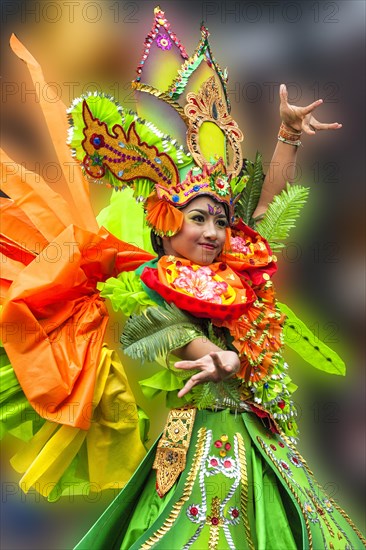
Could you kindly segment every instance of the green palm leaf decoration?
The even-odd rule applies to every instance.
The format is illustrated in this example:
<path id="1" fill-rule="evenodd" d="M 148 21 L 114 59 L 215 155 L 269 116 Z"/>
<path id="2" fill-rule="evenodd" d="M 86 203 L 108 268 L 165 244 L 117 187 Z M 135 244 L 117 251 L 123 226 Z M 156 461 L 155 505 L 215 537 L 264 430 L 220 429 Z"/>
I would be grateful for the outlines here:
<path id="1" fill-rule="evenodd" d="M 121 342 L 126 354 L 134 358 L 151 361 L 185 345 L 194 339 L 205 335 L 192 318 L 187 315 L 174 306 L 167 306 L 148 307 L 143 314 L 132 316 L 127 322 L 123 333 L 121 337 Z"/>
<path id="2" fill-rule="evenodd" d="M 307 362 L 314 367 L 330 374 L 345 375 L 345 365 L 343 361 L 338 355 L 325 344 L 315 337 L 313 333 L 294 313 L 289 307 L 284 304 L 277 302 L 280 311 L 287 316 L 284 328 L 284 333 L 285 343 L 290 347 Z"/>
<path id="3" fill-rule="evenodd" d="M 236 378 L 223 381 L 217 383 L 213 382 L 207 382 L 196 386 L 191 390 L 192 398 L 192 402 L 198 409 L 213 408 L 217 405 L 231 407 L 239 406 L 241 399 L 240 388 L 242 381 Z"/>
<path id="4" fill-rule="evenodd" d="M 252 227 L 254 226 L 254 221 L 252 218 L 253 213 L 257 206 L 263 185 L 264 177 L 262 165 L 262 155 L 257 151 L 254 163 L 247 161 L 245 170 L 249 178 L 243 191 L 237 203 L 236 210 L 238 216 L 241 217 L 246 224 Z"/>
<path id="5" fill-rule="evenodd" d="M 277 251 L 281 249 L 285 246 L 281 241 L 285 240 L 288 237 L 290 229 L 295 226 L 295 222 L 299 215 L 301 209 L 306 202 L 309 193 L 309 189 L 301 186 L 292 186 L 288 183 L 286 187 L 280 194 L 275 197 L 269 206 L 263 219 L 256 225 L 256 229 L 269 243 L 273 251 Z"/>

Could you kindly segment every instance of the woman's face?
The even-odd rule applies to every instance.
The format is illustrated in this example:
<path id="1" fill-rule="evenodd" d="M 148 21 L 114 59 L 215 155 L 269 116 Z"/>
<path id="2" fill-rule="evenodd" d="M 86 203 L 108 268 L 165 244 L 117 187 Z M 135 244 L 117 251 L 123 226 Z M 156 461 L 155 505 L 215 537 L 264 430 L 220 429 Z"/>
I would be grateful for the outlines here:
<path id="1" fill-rule="evenodd" d="M 184 220 L 182 228 L 177 234 L 172 237 L 164 237 L 163 242 L 164 250 L 167 255 L 172 255 L 185 258 L 196 264 L 205 265 L 210 265 L 222 251 L 226 237 L 226 229 L 228 222 L 223 205 L 219 203 L 207 196 L 203 196 L 193 200 L 185 207 L 181 210 L 184 215 Z"/>

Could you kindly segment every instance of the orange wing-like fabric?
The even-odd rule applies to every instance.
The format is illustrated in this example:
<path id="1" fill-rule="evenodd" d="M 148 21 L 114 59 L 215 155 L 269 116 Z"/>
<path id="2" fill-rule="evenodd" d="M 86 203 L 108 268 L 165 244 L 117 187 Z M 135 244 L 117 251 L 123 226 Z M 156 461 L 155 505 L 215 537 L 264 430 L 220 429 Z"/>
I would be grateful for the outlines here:
<path id="1" fill-rule="evenodd" d="M 2 190 L 11 198 L 2 200 L 3 232 L 1 248 L 4 255 L 1 286 L 3 307 L 2 318 L 3 342 L 20 384 L 29 401 L 40 416 L 52 421 L 84 429 L 89 429 L 92 412 L 90 406 L 94 393 L 97 368 L 108 316 L 104 302 L 96 289 L 97 283 L 124 270 L 130 270 L 151 259 L 151 255 L 136 247 L 118 240 L 103 228 L 98 227 L 89 199 L 87 183 L 84 179 L 80 167 L 73 162 L 65 142 L 67 129 L 66 108 L 60 101 L 49 103 L 40 96 L 39 100 L 58 158 L 63 176 L 56 194 L 40 177 L 15 162 L 2 152 Z M 44 81 L 40 65 L 13 35 L 11 45 L 16 54 L 27 63 L 34 83 L 40 83 L 38 89 L 43 89 Z M 68 180 L 72 164 L 72 185 Z"/>

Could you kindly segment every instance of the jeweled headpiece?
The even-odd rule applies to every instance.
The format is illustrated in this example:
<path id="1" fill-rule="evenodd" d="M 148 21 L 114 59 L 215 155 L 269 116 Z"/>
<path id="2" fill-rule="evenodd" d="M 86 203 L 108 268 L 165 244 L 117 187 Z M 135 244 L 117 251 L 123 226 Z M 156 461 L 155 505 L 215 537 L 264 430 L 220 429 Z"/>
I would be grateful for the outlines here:
<path id="1" fill-rule="evenodd" d="M 226 204 L 232 217 L 234 200 L 230 183 L 232 178 L 238 175 L 242 167 L 242 155 L 240 143 L 243 139 L 243 134 L 230 114 L 230 107 L 226 91 L 227 75 L 220 68 L 212 54 L 208 39 L 209 33 L 205 27 L 201 26 L 201 39 L 193 55 L 189 57 L 176 34 L 172 31 L 163 11 L 158 6 L 154 11 L 154 23 L 145 40 L 142 58 L 137 69 L 137 76 L 132 84 L 137 98 L 138 114 L 126 110 L 111 98 L 102 94 L 89 95 L 75 100 L 69 111 L 72 127 L 70 143 L 89 177 L 97 181 L 105 181 L 117 190 L 129 185 L 134 188 L 136 196 L 145 201 L 146 220 L 155 232 L 161 235 L 172 235 L 178 232 L 183 222 L 183 216 L 177 207 L 183 207 L 192 199 L 202 194 L 208 194 L 218 201 Z"/>

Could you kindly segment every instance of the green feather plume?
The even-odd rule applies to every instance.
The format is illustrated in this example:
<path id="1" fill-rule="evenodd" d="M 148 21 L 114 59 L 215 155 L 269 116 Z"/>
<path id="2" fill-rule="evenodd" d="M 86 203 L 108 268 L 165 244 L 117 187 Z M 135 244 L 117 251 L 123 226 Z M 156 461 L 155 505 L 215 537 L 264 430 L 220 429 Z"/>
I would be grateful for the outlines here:
<path id="1" fill-rule="evenodd" d="M 185 345 L 194 339 L 204 335 L 202 331 L 192 318 L 187 315 L 174 306 L 170 306 L 166 305 L 165 307 L 148 307 L 143 314 L 132 316 L 127 322 L 121 340 L 125 353 L 133 358 L 151 361 Z"/>
<path id="2" fill-rule="evenodd" d="M 287 184 L 286 188 L 280 194 L 275 197 L 269 206 L 262 221 L 256 225 L 256 229 L 269 243 L 273 251 L 277 251 L 281 249 L 285 246 L 281 241 L 285 240 L 288 237 L 290 229 L 294 227 L 296 219 L 299 217 L 299 212 L 306 202 L 310 190 L 301 186 L 292 186 Z"/>
<path id="3" fill-rule="evenodd" d="M 338 354 L 331 349 L 317 338 L 312 332 L 294 313 L 289 307 L 284 304 L 277 302 L 280 311 L 287 316 L 284 328 L 284 335 L 285 343 L 303 358 L 307 362 L 314 367 L 330 374 L 345 375 L 345 364 Z"/>

